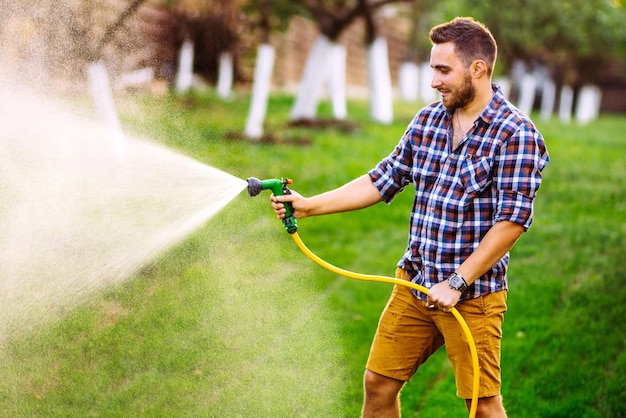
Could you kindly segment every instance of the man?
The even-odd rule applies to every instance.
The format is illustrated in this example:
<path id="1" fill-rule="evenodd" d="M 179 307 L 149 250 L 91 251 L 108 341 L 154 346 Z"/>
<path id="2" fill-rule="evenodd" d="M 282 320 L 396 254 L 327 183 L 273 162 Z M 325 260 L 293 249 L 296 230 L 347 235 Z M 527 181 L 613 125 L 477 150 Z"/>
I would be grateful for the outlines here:
<path id="1" fill-rule="evenodd" d="M 372 345 L 364 379 L 363 417 L 396 417 L 400 415 L 399 392 L 424 361 L 444 344 L 455 375 L 458 396 L 470 407 L 473 371 L 470 351 L 455 319 L 449 312 L 455 306 L 470 327 L 478 350 L 481 374 L 477 417 L 506 417 L 500 393 L 500 341 L 506 304 L 509 251 L 522 233 L 531 226 L 534 200 L 542 179 L 541 172 L 549 160 L 544 140 L 531 121 L 505 100 L 499 88 L 490 82 L 497 54 L 496 42 L 487 27 L 470 18 L 458 18 L 431 29 L 430 36 L 432 47 L 430 64 L 434 72 L 431 86 L 440 92 L 441 100 L 425 107 L 416 115 L 393 152 L 368 173 L 337 189 L 309 198 L 296 193 L 271 198 L 277 217 L 284 218 L 284 202 L 291 202 L 296 218 L 356 210 L 384 201 L 388 204 L 406 185 L 413 184 L 416 194 L 410 220 L 410 237 L 406 251 L 397 266 L 396 277 L 412 281 L 430 289 L 427 296 L 403 286 L 396 286 L 382 315 Z"/>

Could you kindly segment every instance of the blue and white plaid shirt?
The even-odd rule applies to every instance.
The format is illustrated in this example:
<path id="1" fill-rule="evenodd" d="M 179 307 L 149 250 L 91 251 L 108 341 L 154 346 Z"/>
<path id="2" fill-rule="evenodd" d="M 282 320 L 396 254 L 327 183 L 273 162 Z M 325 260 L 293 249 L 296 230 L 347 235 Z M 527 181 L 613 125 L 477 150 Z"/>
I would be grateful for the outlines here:
<path id="1" fill-rule="evenodd" d="M 527 231 L 533 220 L 533 202 L 542 180 L 541 172 L 550 159 L 543 138 L 530 119 L 506 101 L 500 89 L 494 85 L 494 97 L 456 149 L 452 150 L 452 114 L 438 101 L 421 110 L 411 122 L 396 148 L 369 173 L 372 182 L 380 191 L 383 201 L 388 203 L 410 183 L 414 184 L 416 193 L 410 221 L 410 233 L 408 247 L 398 266 L 406 270 L 410 280 L 427 288 L 448 278 L 477 247 L 490 228 L 498 221 L 510 221 L 523 225 Z M 508 253 L 461 295 L 461 301 L 507 289 Z M 425 300 L 425 295 L 415 292 L 420 299 Z"/>

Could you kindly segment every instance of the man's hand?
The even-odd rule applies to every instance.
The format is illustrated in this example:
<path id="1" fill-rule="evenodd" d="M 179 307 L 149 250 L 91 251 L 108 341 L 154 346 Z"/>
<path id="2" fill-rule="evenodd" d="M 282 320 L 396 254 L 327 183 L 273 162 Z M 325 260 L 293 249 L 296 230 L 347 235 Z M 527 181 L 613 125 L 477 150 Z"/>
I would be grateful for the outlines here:
<path id="1" fill-rule="evenodd" d="M 292 203 L 294 217 L 298 219 L 308 216 L 305 208 L 308 200 L 295 191 L 291 190 L 291 194 L 287 194 L 279 196 L 275 196 L 272 194 L 270 198 L 272 205 L 277 217 L 284 220 L 286 211 L 285 206 L 286 203 Z"/>
<path id="2" fill-rule="evenodd" d="M 441 310 L 445 312 L 450 312 L 453 307 L 457 304 L 462 293 L 449 287 L 448 280 L 444 281 L 434 285 L 429 291 L 427 297 L 426 307 Z"/>

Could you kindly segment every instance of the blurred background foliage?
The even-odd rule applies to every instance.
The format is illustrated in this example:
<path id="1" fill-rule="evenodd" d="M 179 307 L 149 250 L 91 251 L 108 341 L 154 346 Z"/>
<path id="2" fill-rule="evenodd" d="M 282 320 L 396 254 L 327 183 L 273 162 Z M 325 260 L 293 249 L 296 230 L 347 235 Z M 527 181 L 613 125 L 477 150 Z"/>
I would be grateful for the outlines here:
<path id="1" fill-rule="evenodd" d="M 541 0 L 511 0 L 504 3 L 493 0 L 259 0 L 136 0 L 132 2 L 113 0 L 98 2 L 71 0 L 61 2 L 27 0 L 17 3 L 10 0 L 0 0 L 0 7 L 3 11 L 0 22 L 4 38 L 11 38 L 16 16 L 30 16 L 34 27 L 46 27 L 46 40 L 50 45 L 42 59 L 56 75 L 80 74 L 81 61 L 92 59 L 96 50 L 106 36 L 106 31 L 117 23 L 119 27 L 114 36 L 108 35 L 106 48 L 101 51 L 113 68 L 129 68 L 128 57 L 124 66 L 120 64 L 119 51 L 144 50 L 131 64 L 135 66 L 151 65 L 157 69 L 157 76 L 171 80 L 176 69 L 177 52 L 186 37 L 195 40 L 195 71 L 212 82 L 217 77 L 219 53 L 228 50 L 235 55 L 236 81 L 249 83 L 252 71 L 250 63 L 259 43 L 274 39 L 286 30 L 295 15 L 314 21 L 323 33 L 353 15 L 355 20 L 371 17 L 377 19 L 394 16 L 410 27 L 405 40 L 410 44 L 407 59 L 426 61 L 430 48 L 427 37 L 428 28 L 456 16 L 472 16 L 490 27 L 498 41 L 500 50 L 498 71 L 507 74 L 515 61 L 520 60 L 530 65 L 540 64 L 548 66 L 554 79 L 573 85 L 598 82 L 609 78 L 624 79 L 626 55 L 626 10 L 621 0 L 563 0 L 546 2 Z M 122 16 L 134 7 L 130 16 Z"/>
<path id="2" fill-rule="evenodd" d="M 491 29 L 499 44 L 500 51 L 499 64 L 501 72 L 506 72 L 516 60 L 522 60 L 528 64 L 542 63 L 550 67 L 555 77 L 571 84 L 597 82 L 599 77 L 606 75 L 607 67 L 623 65 L 626 58 L 626 12 L 620 0 L 575 0 L 546 2 L 541 0 L 512 0 L 504 3 L 493 0 L 448 0 L 443 2 L 430 0 L 397 1 L 368 1 L 369 7 L 379 9 L 379 14 L 392 13 L 402 16 L 409 16 L 412 27 L 411 54 L 421 60 L 427 59 L 430 48 L 427 37 L 428 28 L 457 16 L 471 16 L 483 22 Z M 319 26 L 323 28 L 330 15 L 339 18 L 348 11 L 358 7 L 362 0 L 333 0 L 259 1 L 213 1 L 169 0 L 175 10 L 203 10 L 204 13 L 178 15 L 186 25 L 205 16 L 229 22 L 223 26 L 239 36 L 238 40 L 243 42 L 241 51 L 254 50 L 246 42 L 254 43 L 266 38 L 268 29 L 279 32 L 285 29 L 290 17 L 298 15 L 317 20 Z M 210 25 L 201 25 L 204 31 L 216 31 Z M 255 33 L 253 37 L 246 37 L 250 32 Z M 211 36 L 213 42 L 217 41 L 216 36 Z M 203 4 L 202 8 L 192 4 Z M 384 3 L 386 8 L 377 5 Z"/>

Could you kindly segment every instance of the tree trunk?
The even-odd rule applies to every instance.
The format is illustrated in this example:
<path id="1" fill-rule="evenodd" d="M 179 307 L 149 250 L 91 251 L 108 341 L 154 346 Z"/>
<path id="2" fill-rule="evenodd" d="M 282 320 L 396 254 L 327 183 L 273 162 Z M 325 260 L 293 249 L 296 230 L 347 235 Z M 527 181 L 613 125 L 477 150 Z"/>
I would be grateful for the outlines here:
<path id="1" fill-rule="evenodd" d="M 264 128 L 263 126 L 266 114 L 275 56 L 275 49 L 269 44 L 263 44 L 259 46 L 255 67 L 250 108 L 246 122 L 245 131 L 246 136 L 253 139 L 258 139 L 263 136 Z"/>
<path id="2" fill-rule="evenodd" d="M 121 14 L 117 18 L 115 22 L 107 28 L 104 34 L 100 40 L 95 50 L 92 54 L 92 59 L 95 61 L 99 61 L 101 58 L 102 52 L 107 44 L 113 37 L 118 30 L 124 23 L 127 19 L 133 15 L 146 0 L 133 0 Z"/>
<path id="3" fill-rule="evenodd" d="M 324 87 L 328 87 L 332 105 L 334 118 L 341 120 L 347 118 L 347 105 L 345 76 L 346 68 L 346 50 L 344 46 L 330 40 L 325 35 L 319 35 L 308 56 L 300 83 L 295 103 L 291 113 L 291 120 L 306 119 L 315 119 L 317 115 L 317 110 L 321 96 Z"/>
<path id="4" fill-rule="evenodd" d="M 586 124 L 596 119 L 600 113 L 601 97 L 601 91 L 599 87 L 592 85 L 584 85 L 581 89 L 578 95 L 576 110 L 576 119 L 581 124 Z"/>
<path id="5" fill-rule="evenodd" d="M 231 96 L 233 80 L 234 69 L 233 60 L 233 53 L 229 51 L 225 51 L 220 54 L 219 59 L 219 70 L 217 88 L 217 93 L 219 97 L 226 99 Z"/>
<path id="6" fill-rule="evenodd" d="M 554 82 L 550 76 L 546 75 L 541 85 L 541 109 L 540 114 L 542 120 L 547 120 L 551 119 L 554 109 L 555 102 L 556 96 L 556 87 Z"/>
<path id="7" fill-rule="evenodd" d="M 315 43 L 308 56 L 298 90 L 295 103 L 291 113 L 291 120 L 306 119 L 315 119 L 317 112 L 317 108 L 320 97 L 320 92 L 328 75 L 328 65 L 334 44 L 329 38 L 323 35 L 319 35 Z"/>
<path id="8" fill-rule="evenodd" d="M 419 68 L 417 64 L 411 61 L 406 61 L 400 65 L 398 77 L 398 91 L 401 98 L 407 102 L 414 102 L 418 99 L 419 77 Z"/>
<path id="9" fill-rule="evenodd" d="M 291 116 L 291 120 L 315 118 L 321 88 L 326 78 L 330 80 L 334 114 L 336 118 L 343 119 L 347 113 L 345 102 L 345 50 L 335 49 L 336 41 L 342 31 L 360 16 L 365 17 L 366 31 L 366 42 L 370 47 L 370 57 L 368 63 L 370 70 L 370 87 L 376 88 L 372 93 L 372 115 L 375 120 L 388 124 L 393 118 L 393 98 L 386 41 L 377 39 L 373 11 L 385 5 L 401 1 L 413 1 L 411 0 L 381 0 L 371 3 L 366 0 L 358 0 L 355 4 L 348 6 L 342 2 L 332 8 L 320 0 L 303 0 L 302 4 L 307 7 L 318 24 L 321 33 L 308 57 L 307 61 Z M 379 65 L 379 59 L 383 59 L 383 63 Z M 378 50 L 384 50 L 382 54 Z"/>
<path id="10" fill-rule="evenodd" d="M 418 91 L 420 97 L 423 102 L 428 103 L 435 101 L 437 96 L 434 89 L 431 86 L 432 82 L 433 72 L 429 62 L 423 62 L 420 66 L 419 76 L 420 78 L 420 82 Z"/>
<path id="11" fill-rule="evenodd" d="M 114 149 L 119 155 L 125 154 L 125 144 L 124 135 L 115 105 L 112 91 L 107 70 L 105 65 L 102 60 L 88 65 L 87 72 L 89 82 L 90 92 L 98 117 L 103 125 L 108 131 L 111 142 Z"/>
<path id="12" fill-rule="evenodd" d="M 328 67 L 329 75 L 329 88 L 330 92 L 334 118 L 340 120 L 345 120 L 347 116 L 346 80 L 346 48 L 342 45 L 334 43 L 332 47 L 330 58 L 330 64 Z"/>
<path id="13" fill-rule="evenodd" d="M 531 111 L 532 111 L 536 93 L 537 82 L 536 78 L 533 74 L 527 73 L 521 78 L 520 93 L 517 106 L 521 111 L 527 115 L 530 115 Z"/>
<path id="14" fill-rule="evenodd" d="M 572 87 L 568 85 L 563 85 L 561 89 L 560 97 L 559 112 L 559 118 L 561 122 L 567 124 L 571 121 L 573 104 L 573 98 L 574 96 Z"/>
<path id="15" fill-rule="evenodd" d="M 387 125 L 393 121 L 393 95 L 386 41 L 383 37 L 378 37 L 368 47 L 368 61 L 370 92 L 370 98 L 371 116 L 373 120 Z"/>
<path id="16" fill-rule="evenodd" d="M 188 39 L 184 41 L 179 54 L 179 63 L 175 86 L 177 93 L 183 93 L 187 91 L 191 88 L 193 79 L 194 46 L 193 42 Z"/>

